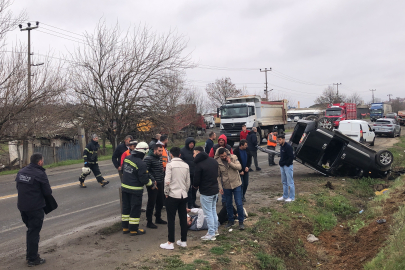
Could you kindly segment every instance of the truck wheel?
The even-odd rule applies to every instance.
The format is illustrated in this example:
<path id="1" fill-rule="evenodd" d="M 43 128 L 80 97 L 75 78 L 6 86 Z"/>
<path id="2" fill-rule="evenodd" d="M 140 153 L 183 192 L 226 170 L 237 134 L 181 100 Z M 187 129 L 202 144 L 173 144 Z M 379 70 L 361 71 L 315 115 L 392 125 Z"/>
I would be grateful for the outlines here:
<path id="1" fill-rule="evenodd" d="M 378 152 L 377 151 L 376 158 L 376 163 L 380 166 L 384 167 L 389 166 L 392 164 L 393 160 L 393 155 L 390 151 L 386 150 L 382 150 Z"/>
<path id="2" fill-rule="evenodd" d="M 328 118 L 327 117 L 323 117 L 318 120 L 318 126 L 325 129 L 332 130 L 333 130 L 334 125 L 332 121 Z"/>
<path id="3" fill-rule="evenodd" d="M 258 145 L 261 145 L 262 141 L 261 130 L 259 129 L 258 128 L 256 134 Z"/>

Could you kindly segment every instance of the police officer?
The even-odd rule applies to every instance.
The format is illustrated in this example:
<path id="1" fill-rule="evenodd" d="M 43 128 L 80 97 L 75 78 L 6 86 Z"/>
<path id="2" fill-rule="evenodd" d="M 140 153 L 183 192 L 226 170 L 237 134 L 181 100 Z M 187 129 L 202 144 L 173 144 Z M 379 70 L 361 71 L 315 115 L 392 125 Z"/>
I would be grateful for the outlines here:
<path id="1" fill-rule="evenodd" d="M 86 172 L 84 169 L 79 179 L 81 189 L 82 188 L 87 188 L 84 184 L 85 179 L 89 174 L 90 176 L 90 171 L 92 171 L 100 185 L 103 187 L 109 183 L 109 181 L 105 181 L 101 174 L 98 164 L 98 157 L 97 152 L 99 148 L 98 140 L 98 136 L 96 134 L 92 134 L 92 139 L 86 146 L 83 153 L 84 162 L 84 166 L 85 168 L 89 168 Z"/>
<path id="2" fill-rule="evenodd" d="M 45 259 L 40 258 L 38 251 L 38 246 L 44 217 L 45 197 L 50 196 L 52 192 L 47 176 L 43 167 L 44 161 L 43 157 L 41 153 L 34 153 L 30 159 L 30 164 L 18 172 L 16 179 L 16 185 L 18 192 L 18 209 L 20 210 L 22 219 L 27 228 L 26 240 L 27 242 L 26 258 L 28 266 L 33 266 L 45 263 Z"/>
<path id="3" fill-rule="evenodd" d="M 121 185 L 122 189 L 122 226 L 124 234 L 130 234 L 131 236 L 140 235 L 145 233 L 144 229 L 139 229 L 139 224 L 141 212 L 143 190 L 143 186 L 152 186 L 152 180 L 149 179 L 146 163 L 142 160 L 149 149 L 147 142 L 140 142 L 136 147 L 134 151 L 132 151 L 130 155 L 125 158 L 122 166 L 123 170 L 123 181 Z"/>

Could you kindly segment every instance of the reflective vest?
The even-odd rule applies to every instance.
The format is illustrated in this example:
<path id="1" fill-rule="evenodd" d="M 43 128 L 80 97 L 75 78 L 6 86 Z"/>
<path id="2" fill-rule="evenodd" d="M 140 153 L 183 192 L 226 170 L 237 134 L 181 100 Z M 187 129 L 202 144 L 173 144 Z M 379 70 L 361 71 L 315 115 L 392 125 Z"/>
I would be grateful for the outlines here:
<path id="1" fill-rule="evenodd" d="M 161 157 L 162 159 L 162 164 L 164 169 L 166 169 L 166 166 L 169 161 L 168 152 L 164 146 L 163 148 L 163 152 Z"/>
<path id="2" fill-rule="evenodd" d="M 271 146 L 276 147 L 277 143 L 273 142 L 272 143 L 269 139 L 271 135 L 272 136 L 272 140 L 276 141 L 277 139 L 277 137 L 271 133 L 268 135 L 267 146 Z"/>

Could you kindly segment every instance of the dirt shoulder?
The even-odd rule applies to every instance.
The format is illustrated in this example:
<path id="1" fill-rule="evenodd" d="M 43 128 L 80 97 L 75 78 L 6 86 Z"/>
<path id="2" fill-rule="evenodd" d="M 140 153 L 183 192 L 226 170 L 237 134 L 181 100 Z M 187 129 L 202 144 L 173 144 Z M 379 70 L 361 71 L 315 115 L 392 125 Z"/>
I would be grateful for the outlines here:
<path id="1" fill-rule="evenodd" d="M 245 207 L 250 217 L 245 221 L 246 231 L 240 231 L 235 228 L 230 231 L 221 226 L 218 241 L 201 242 L 200 238 L 206 231 L 196 232 L 188 231 L 188 245 L 187 249 L 175 247 L 174 251 L 160 250 L 159 245 L 167 240 L 167 226 L 161 226 L 156 230 L 149 229 L 145 235 L 133 237 L 121 234 L 119 225 L 111 227 L 109 232 L 100 233 L 100 228 L 110 226 L 119 220 L 119 214 L 116 219 L 106 220 L 99 224 L 91 224 L 41 244 L 40 253 L 48 262 L 39 268 L 44 269 L 216 269 L 362 269 L 362 265 L 372 259 L 384 244 L 388 236 L 392 214 L 403 204 L 404 180 L 397 180 L 396 186 L 391 188 L 391 193 L 382 197 L 374 196 L 375 189 L 392 185 L 393 181 L 385 182 L 380 179 L 357 179 L 324 177 L 295 162 L 294 171 L 297 199 L 293 204 L 277 203 L 276 198 L 282 194 L 279 166 L 262 166 L 262 172 L 251 172 Z M 25 267 L 24 253 L 11 255 L 2 262 L 3 269 L 19 269 Z M 387 140 L 378 147 L 388 148 L 398 141 L 398 139 L 379 138 Z M 308 234 L 313 234 L 320 239 L 312 244 L 307 241 Z M 145 218 L 143 213 L 141 219 L 141 227 L 145 228 Z M 386 219 L 386 223 L 376 224 L 376 219 Z M 179 238 L 180 229 L 176 223 L 176 239 Z"/>

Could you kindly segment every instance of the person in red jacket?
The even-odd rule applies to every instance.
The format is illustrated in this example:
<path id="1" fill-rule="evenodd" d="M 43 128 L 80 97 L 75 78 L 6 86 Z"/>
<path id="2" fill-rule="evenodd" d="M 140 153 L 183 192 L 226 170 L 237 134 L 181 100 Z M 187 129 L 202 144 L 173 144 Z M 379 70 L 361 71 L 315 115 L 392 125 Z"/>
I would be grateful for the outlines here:
<path id="1" fill-rule="evenodd" d="M 245 141 L 249 133 L 249 131 L 247 131 L 246 125 L 243 125 L 242 128 L 242 130 L 240 134 L 240 140 L 244 139 Z"/>
<path id="2" fill-rule="evenodd" d="M 130 141 L 128 145 L 129 149 L 122 154 L 120 163 L 120 167 L 117 169 L 122 170 L 123 162 L 125 158 L 131 154 L 131 153 L 135 148 L 137 144 L 137 141 Z"/>
<path id="3" fill-rule="evenodd" d="M 218 140 L 218 144 L 216 144 L 212 147 L 210 151 L 209 156 L 210 157 L 214 158 L 216 152 L 218 148 L 223 147 L 227 148 L 230 152 L 232 155 L 233 153 L 233 151 L 231 146 L 227 144 L 227 137 L 223 134 L 219 136 Z"/>

